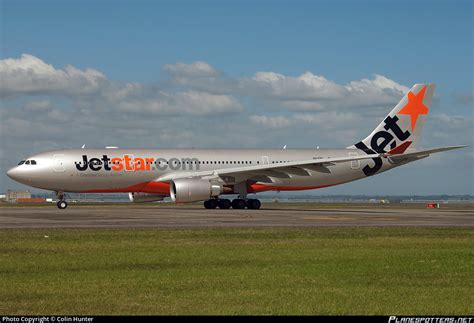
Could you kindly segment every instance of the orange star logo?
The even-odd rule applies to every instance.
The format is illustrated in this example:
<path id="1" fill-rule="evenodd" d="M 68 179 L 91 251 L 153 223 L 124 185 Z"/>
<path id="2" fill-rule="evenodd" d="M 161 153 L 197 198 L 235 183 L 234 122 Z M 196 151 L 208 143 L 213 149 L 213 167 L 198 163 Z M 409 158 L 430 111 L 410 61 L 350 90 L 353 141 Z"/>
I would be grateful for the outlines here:
<path id="1" fill-rule="evenodd" d="M 399 114 L 405 114 L 411 116 L 411 122 L 412 130 L 414 130 L 417 120 L 420 114 L 427 114 L 429 111 L 428 107 L 423 104 L 424 95 L 426 90 L 426 86 L 424 86 L 419 93 L 415 95 L 410 91 L 408 94 L 408 103 L 400 110 Z"/>

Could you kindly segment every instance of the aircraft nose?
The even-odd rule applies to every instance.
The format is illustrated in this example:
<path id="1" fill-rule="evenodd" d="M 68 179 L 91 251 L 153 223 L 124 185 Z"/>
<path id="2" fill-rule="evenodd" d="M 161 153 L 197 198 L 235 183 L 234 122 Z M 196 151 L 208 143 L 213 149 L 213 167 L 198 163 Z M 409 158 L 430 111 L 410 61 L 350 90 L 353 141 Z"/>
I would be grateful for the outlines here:
<path id="1" fill-rule="evenodd" d="M 33 175 L 31 171 L 26 171 L 23 169 L 21 169 L 21 166 L 17 166 L 10 169 L 6 172 L 7 176 L 16 181 L 23 184 L 30 185 L 32 181 L 32 175 Z"/>
<path id="2" fill-rule="evenodd" d="M 14 168 L 9 169 L 6 174 L 7 174 L 7 176 L 14 180 L 17 179 L 18 175 L 18 172 L 17 167 L 12 167 Z"/>

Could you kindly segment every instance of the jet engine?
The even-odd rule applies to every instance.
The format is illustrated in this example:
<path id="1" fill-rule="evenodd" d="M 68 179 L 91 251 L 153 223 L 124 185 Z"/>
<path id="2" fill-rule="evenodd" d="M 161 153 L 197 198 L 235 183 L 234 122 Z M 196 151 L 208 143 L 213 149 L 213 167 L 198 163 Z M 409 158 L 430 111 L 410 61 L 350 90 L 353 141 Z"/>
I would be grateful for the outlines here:
<path id="1" fill-rule="evenodd" d="M 209 199 L 210 197 L 217 196 L 223 192 L 223 185 L 211 183 L 209 180 L 201 179 L 178 179 L 170 182 L 170 195 L 172 200 L 177 203 L 190 202 L 200 201 Z"/>
<path id="2" fill-rule="evenodd" d="M 165 196 L 163 195 L 154 194 L 140 193 L 134 193 L 130 192 L 129 195 L 129 197 L 130 201 L 136 203 L 151 202 L 163 200 Z"/>

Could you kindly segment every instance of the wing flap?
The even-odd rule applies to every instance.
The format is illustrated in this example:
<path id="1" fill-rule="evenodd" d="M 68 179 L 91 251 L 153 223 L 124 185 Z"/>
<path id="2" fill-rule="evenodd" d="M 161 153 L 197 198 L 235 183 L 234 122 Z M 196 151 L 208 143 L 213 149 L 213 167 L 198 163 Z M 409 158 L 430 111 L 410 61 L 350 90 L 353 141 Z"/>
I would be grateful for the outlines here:
<path id="1" fill-rule="evenodd" d="M 327 167 L 335 164 L 328 165 L 326 164 L 317 164 L 315 165 L 306 165 L 302 167 L 305 169 L 310 170 L 322 173 L 331 173 L 331 170 Z"/>
<path id="2" fill-rule="evenodd" d="M 306 169 L 295 166 L 288 166 L 290 167 L 285 167 L 280 169 L 280 171 L 284 172 L 290 175 L 303 176 L 310 176 L 310 173 Z"/>

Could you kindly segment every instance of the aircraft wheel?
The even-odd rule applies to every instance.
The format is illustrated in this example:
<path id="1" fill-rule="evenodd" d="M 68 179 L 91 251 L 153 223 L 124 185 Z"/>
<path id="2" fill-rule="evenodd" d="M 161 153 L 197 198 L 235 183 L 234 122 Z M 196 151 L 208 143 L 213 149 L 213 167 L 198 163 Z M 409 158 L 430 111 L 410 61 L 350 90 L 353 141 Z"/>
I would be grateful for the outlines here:
<path id="1" fill-rule="evenodd" d="M 62 200 L 61 200 L 57 202 L 57 207 L 60 209 L 66 209 L 68 204 L 67 203 L 66 201 Z"/>
<path id="2" fill-rule="evenodd" d="M 229 209 L 232 205 L 231 201 L 228 199 L 219 199 L 218 202 L 218 207 L 221 209 Z"/>
<path id="3" fill-rule="evenodd" d="M 218 206 L 218 202 L 215 199 L 212 199 L 204 201 L 204 207 L 207 209 L 214 209 Z"/>
<path id="4" fill-rule="evenodd" d="M 257 199 L 248 199 L 247 201 L 247 205 L 248 209 L 259 209 L 261 206 L 261 202 Z"/>
<path id="5" fill-rule="evenodd" d="M 232 202 L 232 208 L 237 209 L 244 209 L 246 205 L 245 200 L 243 199 L 234 199 Z"/>

